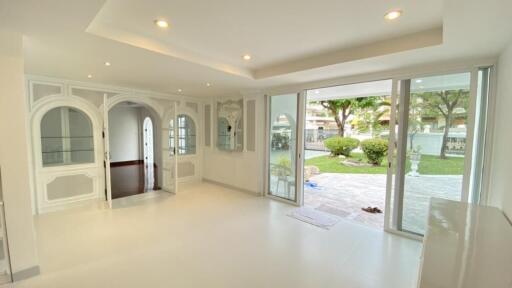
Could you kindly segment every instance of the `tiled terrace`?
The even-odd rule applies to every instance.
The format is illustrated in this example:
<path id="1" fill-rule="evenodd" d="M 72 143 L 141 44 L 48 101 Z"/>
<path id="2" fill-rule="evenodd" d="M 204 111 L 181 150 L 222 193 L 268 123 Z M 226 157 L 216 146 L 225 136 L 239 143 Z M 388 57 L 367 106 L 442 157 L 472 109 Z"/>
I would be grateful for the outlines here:
<path id="1" fill-rule="evenodd" d="M 313 177 L 309 180 L 319 185 L 313 188 L 306 186 L 304 190 L 304 204 L 319 210 L 370 226 L 381 228 L 384 222 L 384 214 L 372 214 L 361 210 L 362 207 L 375 206 L 384 211 L 386 188 L 386 175 L 378 174 L 352 174 L 322 173 Z M 437 197 L 459 201 L 462 182 L 462 176 L 441 175 L 439 176 L 422 176 L 416 177 L 406 176 L 405 187 L 403 227 L 411 231 L 423 231 L 425 227 L 426 216 L 430 197 Z"/>

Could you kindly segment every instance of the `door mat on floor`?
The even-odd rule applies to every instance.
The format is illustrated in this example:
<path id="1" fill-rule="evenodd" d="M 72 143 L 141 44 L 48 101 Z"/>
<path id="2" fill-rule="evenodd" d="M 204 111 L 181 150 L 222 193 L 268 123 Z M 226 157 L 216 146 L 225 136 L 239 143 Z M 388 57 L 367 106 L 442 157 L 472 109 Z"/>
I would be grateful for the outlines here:
<path id="1" fill-rule="evenodd" d="M 339 209 L 329 205 L 323 204 L 316 208 L 316 210 L 320 211 L 333 215 L 341 217 L 348 217 L 351 213 L 347 211 Z"/>
<path id="2" fill-rule="evenodd" d="M 338 217 L 331 215 L 325 213 L 314 209 L 309 207 L 301 207 L 292 211 L 288 216 L 307 223 L 314 225 L 327 230 L 331 227 L 338 223 L 340 219 Z"/>

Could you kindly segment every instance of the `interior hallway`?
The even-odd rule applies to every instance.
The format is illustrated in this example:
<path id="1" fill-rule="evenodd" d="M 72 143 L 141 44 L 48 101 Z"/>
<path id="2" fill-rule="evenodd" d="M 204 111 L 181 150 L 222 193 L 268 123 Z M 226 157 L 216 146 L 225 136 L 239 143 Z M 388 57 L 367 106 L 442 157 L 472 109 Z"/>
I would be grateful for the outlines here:
<path id="1" fill-rule="evenodd" d="M 342 220 L 329 231 L 298 221 L 286 215 L 296 207 L 207 183 L 181 185 L 177 195 L 160 192 L 153 192 L 113 201 L 125 201 L 111 210 L 98 207 L 86 207 L 35 216 L 35 221 L 42 275 L 14 284 L 16 288 L 37 287 L 65 288 L 74 287 L 245 287 L 323 287 L 383 287 L 406 288 L 413 287 L 416 280 L 422 243 Z M 137 201 L 128 202 L 130 198 Z"/>
<path id="2" fill-rule="evenodd" d="M 141 194 L 149 191 L 158 190 L 158 187 L 156 179 L 156 165 L 150 165 L 146 169 L 144 162 L 142 161 L 123 162 L 123 165 L 116 165 L 115 163 L 111 163 L 110 174 L 111 172 L 111 179 L 112 199 L 116 199 L 137 194 Z"/>

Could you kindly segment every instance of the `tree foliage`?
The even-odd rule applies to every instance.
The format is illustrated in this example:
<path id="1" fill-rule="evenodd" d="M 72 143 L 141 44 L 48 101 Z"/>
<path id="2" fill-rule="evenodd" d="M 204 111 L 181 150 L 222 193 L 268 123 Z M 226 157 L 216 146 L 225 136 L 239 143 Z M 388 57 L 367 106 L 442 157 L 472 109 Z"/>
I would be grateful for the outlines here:
<path id="1" fill-rule="evenodd" d="M 449 132 L 449 130 L 453 123 L 455 109 L 462 108 L 467 111 L 469 103 L 469 90 L 465 89 L 459 89 L 457 90 L 446 90 L 413 94 L 413 99 L 415 95 L 419 101 L 416 101 L 415 105 L 420 109 L 419 114 L 423 117 L 443 117 L 445 121 L 444 129 L 440 154 L 440 159 L 446 159 L 446 149 Z M 416 126 L 422 125 L 421 123 Z"/>
<path id="2" fill-rule="evenodd" d="M 381 97 L 375 96 L 369 97 L 362 97 L 347 99 L 325 100 L 321 100 L 319 103 L 330 112 L 331 115 L 333 116 L 338 128 L 338 134 L 341 138 L 345 136 L 345 128 L 346 122 L 349 116 L 354 114 L 356 109 L 362 109 L 376 107 L 381 100 Z"/>

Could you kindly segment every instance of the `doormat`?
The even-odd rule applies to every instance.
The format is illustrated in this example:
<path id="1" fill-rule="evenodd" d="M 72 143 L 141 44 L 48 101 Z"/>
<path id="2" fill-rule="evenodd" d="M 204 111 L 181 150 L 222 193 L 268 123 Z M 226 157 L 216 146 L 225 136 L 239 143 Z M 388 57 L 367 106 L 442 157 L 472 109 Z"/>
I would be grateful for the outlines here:
<path id="1" fill-rule="evenodd" d="M 301 207 L 292 211 L 288 216 L 296 219 L 316 226 L 327 230 L 331 227 L 338 223 L 340 219 L 339 218 L 314 209 L 309 207 Z"/>
<path id="2" fill-rule="evenodd" d="M 316 210 L 320 211 L 333 215 L 341 217 L 348 217 L 351 213 L 347 211 L 339 209 L 329 205 L 323 204 L 316 208 Z"/>

